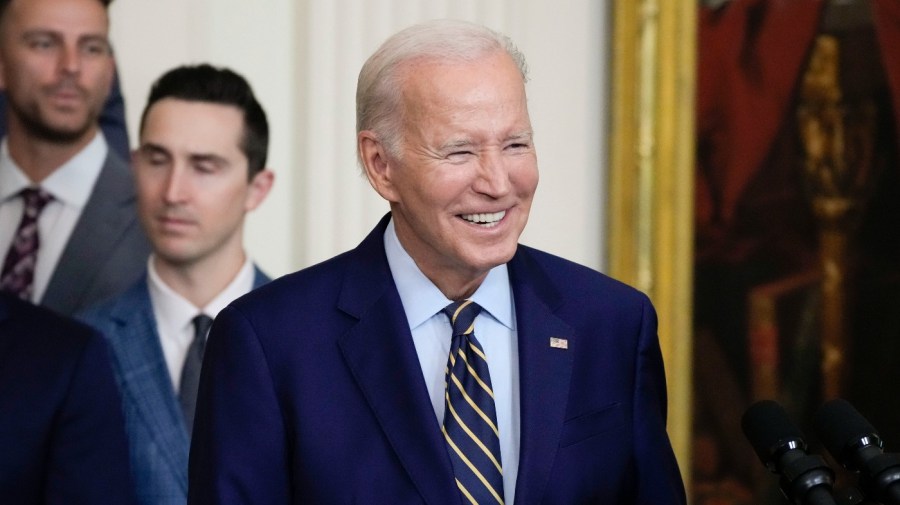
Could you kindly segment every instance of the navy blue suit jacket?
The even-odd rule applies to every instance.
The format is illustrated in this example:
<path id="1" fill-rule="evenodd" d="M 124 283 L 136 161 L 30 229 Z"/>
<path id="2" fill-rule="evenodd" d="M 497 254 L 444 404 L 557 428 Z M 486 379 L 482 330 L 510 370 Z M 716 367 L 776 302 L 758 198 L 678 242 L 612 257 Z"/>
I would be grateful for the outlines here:
<path id="1" fill-rule="evenodd" d="M 189 436 L 182 411 L 164 357 L 145 274 L 123 294 L 90 309 L 78 317 L 103 333 L 110 343 L 113 359 L 113 371 L 123 399 L 126 432 L 130 449 L 131 468 L 140 505 L 183 505 L 187 502 Z M 256 268 L 253 287 L 258 287 L 270 280 L 265 274 Z"/>
<path id="2" fill-rule="evenodd" d="M 191 505 L 263 503 L 270 504 L 461 504 L 446 446 L 430 402 L 403 308 L 382 247 L 386 218 L 356 249 L 275 281 L 238 300 L 218 315 L 208 343 L 201 380 L 189 468 Z M 520 380 L 521 432 L 516 504 L 552 504 L 668 505 L 685 503 L 683 487 L 666 432 L 666 390 L 654 309 L 645 295 L 592 270 L 521 245 L 508 265 L 517 318 Z M 568 339 L 568 350 L 550 347 L 551 336 Z"/>
<path id="3" fill-rule="evenodd" d="M 120 401 L 111 370 L 107 345 L 101 337 L 86 326 L 5 294 L 0 294 L 0 503 L 11 505 L 92 505 L 102 503 L 129 505 L 135 502 L 128 468 L 128 454 Z"/>

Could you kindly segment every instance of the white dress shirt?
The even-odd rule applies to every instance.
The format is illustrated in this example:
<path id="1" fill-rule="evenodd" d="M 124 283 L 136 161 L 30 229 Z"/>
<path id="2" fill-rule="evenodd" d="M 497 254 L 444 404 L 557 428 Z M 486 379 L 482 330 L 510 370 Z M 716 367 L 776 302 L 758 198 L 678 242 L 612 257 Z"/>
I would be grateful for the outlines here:
<path id="1" fill-rule="evenodd" d="M 57 169 L 39 185 L 54 198 L 44 208 L 38 221 L 39 246 L 33 281 L 32 301 L 38 303 L 43 297 L 57 264 L 81 214 L 91 195 L 108 153 L 108 147 L 104 136 L 98 131 L 93 140 L 81 151 Z M 10 156 L 6 137 L 0 145 L 0 254 L 4 259 L 15 236 L 23 214 L 23 202 L 17 193 L 33 184 Z"/>
<path id="2" fill-rule="evenodd" d="M 520 408 L 517 333 L 514 302 L 509 282 L 506 264 L 493 268 L 470 299 L 479 304 L 483 309 L 476 318 L 474 333 L 486 355 L 495 399 L 503 474 L 505 503 L 513 503 L 519 462 Z M 389 266 L 403 305 L 430 398 L 439 424 L 443 423 L 445 407 L 445 370 L 450 349 L 452 328 L 448 318 L 441 311 L 451 302 L 421 271 L 400 243 L 392 220 L 384 233 L 384 244 Z"/>
<path id="3" fill-rule="evenodd" d="M 233 300 L 247 293 L 253 288 L 255 273 L 252 262 L 248 257 L 236 276 L 226 288 L 204 307 L 198 308 L 163 282 L 154 268 L 154 255 L 148 261 L 148 281 L 150 297 L 157 328 L 167 367 L 175 390 L 179 390 L 182 370 L 188 349 L 194 338 L 193 318 L 202 313 L 213 318 Z"/>

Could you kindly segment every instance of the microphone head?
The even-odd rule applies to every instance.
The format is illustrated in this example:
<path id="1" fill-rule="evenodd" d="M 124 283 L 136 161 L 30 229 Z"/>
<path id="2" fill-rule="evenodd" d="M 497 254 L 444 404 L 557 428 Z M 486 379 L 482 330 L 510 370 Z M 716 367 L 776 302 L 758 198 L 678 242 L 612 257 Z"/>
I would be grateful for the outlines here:
<path id="1" fill-rule="evenodd" d="M 827 449 L 842 465 L 847 466 L 851 463 L 854 452 L 859 448 L 867 446 L 877 446 L 880 450 L 883 446 L 883 442 L 873 426 L 847 401 L 842 399 L 835 399 L 824 404 L 816 413 L 813 419 L 815 429 L 820 439 Z"/>
<path id="2" fill-rule="evenodd" d="M 796 449 L 806 450 L 806 446 L 801 433 L 791 421 L 786 412 L 778 403 L 770 400 L 763 400 L 752 405 L 743 415 L 741 424 L 743 432 L 761 461 L 771 470 L 775 471 L 774 465 L 778 462 L 780 456 L 789 450 Z"/>

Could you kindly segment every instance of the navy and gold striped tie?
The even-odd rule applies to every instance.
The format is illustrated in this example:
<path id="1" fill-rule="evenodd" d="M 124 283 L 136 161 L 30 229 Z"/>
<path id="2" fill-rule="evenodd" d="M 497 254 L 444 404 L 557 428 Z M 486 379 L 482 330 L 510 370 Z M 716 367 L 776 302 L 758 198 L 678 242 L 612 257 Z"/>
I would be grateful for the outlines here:
<path id="1" fill-rule="evenodd" d="M 461 493 L 470 503 L 479 505 L 504 503 L 501 457 L 495 407 L 491 382 L 485 355 L 473 332 L 475 319 L 482 308 L 469 299 L 449 304 L 443 311 L 450 319 L 453 330 L 453 335 L 446 373 L 445 408 L 443 431 L 451 458 L 458 487 Z"/>

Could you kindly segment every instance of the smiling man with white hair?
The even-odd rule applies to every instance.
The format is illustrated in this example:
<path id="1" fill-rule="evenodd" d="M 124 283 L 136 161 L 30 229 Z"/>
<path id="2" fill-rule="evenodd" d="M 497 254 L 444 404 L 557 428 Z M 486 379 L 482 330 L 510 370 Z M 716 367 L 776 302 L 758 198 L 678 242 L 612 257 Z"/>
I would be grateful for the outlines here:
<path id="1" fill-rule="evenodd" d="M 436 21 L 413 26 L 389 38 L 362 67 L 357 90 L 357 145 L 360 162 L 372 187 L 389 203 L 390 211 L 356 249 L 278 280 L 233 303 L 220 314 L 212 330 L 201 380 L 191 458 L 189 503 L 390 503 L 394 504 L 585 503 L 676 505 L 685 503 L 683 486 L 666 432 L 666 391 L 653 307 L 645 295 L 585 267 L 519 244 L 538 182 L 534 136 L 527 108 L 525 59 L 508 38 L 484 27 L 459 21 Z"/>

